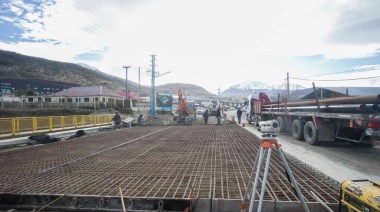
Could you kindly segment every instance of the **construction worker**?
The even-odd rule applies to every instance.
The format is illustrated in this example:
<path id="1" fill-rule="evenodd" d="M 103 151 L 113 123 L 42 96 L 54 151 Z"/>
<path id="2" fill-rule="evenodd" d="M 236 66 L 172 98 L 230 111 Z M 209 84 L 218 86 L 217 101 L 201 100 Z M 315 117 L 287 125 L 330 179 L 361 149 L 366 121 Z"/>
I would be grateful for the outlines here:
<path id="1" fill-rule="evenodd" d="M 141 126 L 142 124 L 142 119 L 143 115 L 141 113 L 138 118 L 138 126 Z"/>
<path id="2" fill-rule="evenodd" d="M 203 116 L 205 124 L 207 124 L 209 115 L 208 110 L 205 110 L 203 114 Z"/>
<path id="3" fill-rule="evenodd" d="M 121 117 L 118 111 L 116 111 L 114 117 L 113 118 L 113 122 L 114 120 L 115 124 L 114 128 L 118 128 L 121 122 Z"/>
<path id="4" fill-rule="evenodd" d="M 242 111 L 239 107 L 237 111 L 238 124 L 242 123 L 241 122 Z"/>
<path id="5" fill-rule="evenodd" d="M 217 110 L 216 116 L 217 118 L 217 125 L 220 125 L 221 123 L 221 112 L 219 107 Z"/>

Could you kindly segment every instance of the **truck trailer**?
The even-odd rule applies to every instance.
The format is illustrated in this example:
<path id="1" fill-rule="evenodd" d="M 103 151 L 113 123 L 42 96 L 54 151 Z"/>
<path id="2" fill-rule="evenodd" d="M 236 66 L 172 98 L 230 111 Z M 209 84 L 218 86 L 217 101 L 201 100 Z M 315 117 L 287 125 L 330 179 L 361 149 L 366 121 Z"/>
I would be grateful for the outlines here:
<path id="1" fill-rule="evenodd" d="M 252 123 L 257 126 L 260 121 L 272 120 L 274 119 L 279 122 L 279 129 L 280 133 L 291 133 L 292 137 L 297 140 L 305 140 L 307 144 L 316 145 L 323 141 L 347 141 L 354 145 L 372 146 L 375 140 L 380 140 L 380 94 L 374 95 L 354 97 L 348 97 L 332 98 L 320 100 L 316 99 L 312 101 L 292 102 L 277 102 L 261 101 L 249 98 L 247 112 L 247 121 L 250 125 Z"/>

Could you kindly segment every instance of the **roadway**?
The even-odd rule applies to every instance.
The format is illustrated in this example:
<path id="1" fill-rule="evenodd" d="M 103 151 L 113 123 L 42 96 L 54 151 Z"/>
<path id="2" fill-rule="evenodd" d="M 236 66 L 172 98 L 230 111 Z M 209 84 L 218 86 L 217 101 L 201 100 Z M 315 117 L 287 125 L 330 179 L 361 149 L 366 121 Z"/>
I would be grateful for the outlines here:
<path id="1" fill-rule="evenodd" d="M 371 179 L 380 182 L 380 146 L 366 147 L 359 147 L 350 145 L 348 142 L 324 142 L 317 146 L 313 146 L 301 141 L 294 140 L 289 133 L 278 134 L 278 140 L 284 151 L 286 153 L 319 171 L 340 183 L 346 180 L 365 179 Z M 255 126 L 248 124 L 244 118 L 247 114 L 243 111 L 242 119 L 242 123 L 245 123 L 245 129 L 260 137 L 262 136 Z M 236 110 L 227 111 L 227 114 L 236 116 Z"/>

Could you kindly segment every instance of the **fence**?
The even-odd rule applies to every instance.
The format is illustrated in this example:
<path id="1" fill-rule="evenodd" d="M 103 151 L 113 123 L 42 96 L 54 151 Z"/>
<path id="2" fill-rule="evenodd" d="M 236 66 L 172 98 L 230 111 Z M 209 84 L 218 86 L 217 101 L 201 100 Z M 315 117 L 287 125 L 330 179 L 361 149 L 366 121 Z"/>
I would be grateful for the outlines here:
<path id="1" fill-rule="evenodd" d="M 112 120 L 113 114 L 103 114 L 99 115 L 83 115 L 61 116 L 54 116 L 32 117 L 3 118 L 0 118 L 0 138 L 16 137 L 18 136 L 39 133 L 56 131 L 68 129 L 73 129 L 92 126 L 110 124 Z"/>

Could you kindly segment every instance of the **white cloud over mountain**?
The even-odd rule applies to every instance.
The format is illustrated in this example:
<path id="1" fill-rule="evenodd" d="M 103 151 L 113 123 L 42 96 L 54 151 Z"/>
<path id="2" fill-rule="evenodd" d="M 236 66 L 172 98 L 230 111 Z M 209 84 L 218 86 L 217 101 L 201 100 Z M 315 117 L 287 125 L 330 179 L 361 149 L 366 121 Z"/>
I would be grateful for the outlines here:
<path id="1" fill-rule="evenodd" d="M 235 2 L 220 0 L 203 1 L 199 0 L 188 1 L 168 0 L 146 1 L 131 1 L 109 0 L 105 1 L 79 0 L 18 0 L 0 2 L 0 26 L 2 30 L 0 37 L 0 49 L 14 51 L 22 54 L 73 63 L 85 63 L 107 73 L 121 77 L 125 76 L 124 65 L 131 65 L 129 77 L 137 80 L 139 66 L 141 70 L 141 82 L 146 85 L 150 85 L 150 76 L 145 72 L 151 68 L 150 55 L 157 54 L 157 71 L 172 73 L 158 78 L 156 84 L 179 82 L 197 84 L 215 93 L 219 87 L 226 89 L 232 84 L 237 84 L 245 80 L 256 80 L 269 84 L 282 84 L 288 72 L 293 79 L 314 76 L 312 80 L 342 79 L 334 83 L 342 86 L 347 83 L 353 85 L 378 86 L 380 68 L 380 29 L 379 0 L 347 0 L 337 1 L 319 0 L 269 1 L 245 0 Z M 310 87 L 310 81 L 292 79 L 292 83 Z M 368 66 L 366 70 L 355 73 L 357 66 Z M 343 81 L 344 79 L 365 78 L 369 79 Z M 343 74 L 334 74 L 348 70 L 353 71 Z M 331 83 L 327 81 L 315 81 L 321 84 Z M 307 62 L 299 63 L 298 58 L 302 58 Z M 309 57 L 321 56 L 313 61 Z"/>

